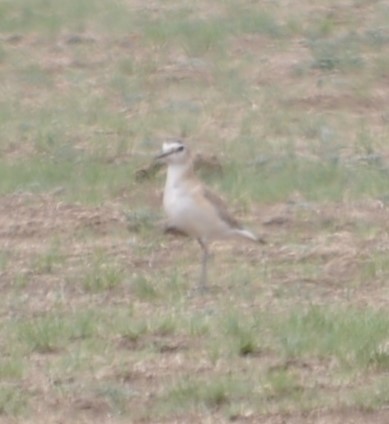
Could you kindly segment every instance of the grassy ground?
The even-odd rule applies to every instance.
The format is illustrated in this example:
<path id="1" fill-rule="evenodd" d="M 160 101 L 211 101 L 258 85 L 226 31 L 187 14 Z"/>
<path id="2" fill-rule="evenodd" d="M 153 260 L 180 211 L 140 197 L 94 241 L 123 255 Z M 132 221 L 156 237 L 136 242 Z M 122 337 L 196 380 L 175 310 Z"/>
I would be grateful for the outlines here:
<path id="1" fill-rule="evenodd" d="M 389 112 L 389 6 L 383 1 L 346 0 L 254 2 L 233 0 L 184 2 L 75 0 L 4 0 L 0 6 L 0 245 L 0 422 L 40 423 L 201 422 L 304 423 L 387 423 L 389 419 Z M 250 227 L 267 236 L 267 246 L 215 243 L 211 274 L 212 290 L 204 296 L 187 296 L 197 279 L 200 251 L 193 241 L 162 236 L 159 224 L 163 172 L 143 182 L 135 178 L 136 170 L 147 165 L 165 137 L 183 137 L 194 150 L 219 159 L 224 172 L 204 175 L 209 183 L 231 200 L 231 209 Z"/>

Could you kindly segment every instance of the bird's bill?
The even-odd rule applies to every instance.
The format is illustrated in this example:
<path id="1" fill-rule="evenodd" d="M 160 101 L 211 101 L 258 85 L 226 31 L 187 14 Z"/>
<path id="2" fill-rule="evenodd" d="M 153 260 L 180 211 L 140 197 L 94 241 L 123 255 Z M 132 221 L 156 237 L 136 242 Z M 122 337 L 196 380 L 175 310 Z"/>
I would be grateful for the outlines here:
<path id="1" fill-rule="evenodd" d="M 163 145 L 162 152 L 155 157 L 155 159 L 162 159 L 172 154 L 174 154 L 180 152 L 184 150 L 184 146 L 180 143 L 176 142 L 172 143 L 163 143 Z"/>
<path id="2" fill-rule="evenodd" d="M 182 148 L 181 146 L 175 147 L 168 147 L 167 150 L 164 144 L 164 148 L 163 150 L 160 154 L 155 157 L 156 160 L 165 158 L 166 157 L 172 154 L 179 152 Z"/>
<path id="3" fill-rule="evenodd" d="M 168 152 L 163 152 L 159 154 L 156 157 L 155 155 L 155 160 L 163 159 L 164 158 L 168 156 L 173 153 L 175 152 L 173 151 L 166 151 Z"/>

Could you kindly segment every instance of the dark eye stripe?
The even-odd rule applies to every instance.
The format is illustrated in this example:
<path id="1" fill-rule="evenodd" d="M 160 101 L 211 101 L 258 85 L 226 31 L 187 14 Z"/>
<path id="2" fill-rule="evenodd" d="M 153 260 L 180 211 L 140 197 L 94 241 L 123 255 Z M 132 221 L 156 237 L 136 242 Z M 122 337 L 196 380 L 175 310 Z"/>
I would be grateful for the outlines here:
<path id="1" fill-rule="evenodd" d="M 184 146 L 182 145 L 178 147 L 176 151 L 179 152 L 184 150 Z"/>

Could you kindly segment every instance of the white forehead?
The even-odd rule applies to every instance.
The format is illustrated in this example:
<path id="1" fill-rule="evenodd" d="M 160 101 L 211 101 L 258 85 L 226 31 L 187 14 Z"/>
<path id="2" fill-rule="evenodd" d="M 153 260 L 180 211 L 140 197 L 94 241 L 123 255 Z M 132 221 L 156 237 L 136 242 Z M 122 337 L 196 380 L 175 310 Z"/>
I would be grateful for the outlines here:
<path id="1" fill-rule="evenodd" d="M 182 146 L 182 144 L 178 142 L 165 142 L 164 144 L 163 142 L 162 151 L 165 153 L 174 150 L 181 146 Z"/>

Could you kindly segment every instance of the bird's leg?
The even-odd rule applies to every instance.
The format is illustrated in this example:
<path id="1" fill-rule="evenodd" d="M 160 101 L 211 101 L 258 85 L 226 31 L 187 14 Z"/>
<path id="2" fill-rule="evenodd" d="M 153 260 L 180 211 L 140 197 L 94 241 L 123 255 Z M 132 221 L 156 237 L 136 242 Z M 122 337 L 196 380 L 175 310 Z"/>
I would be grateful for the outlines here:
<path id="1" fill-rule="evenodd" d="M 203 292 L 206 291 L 208 282 L 207 281 L 207 271 L 208 259 L 209 255 L 208 246 L 205 241 L 199 238 L 198 241 L 202 250 L 201 272 L 200 274 L 199 285 L 198 284 L 199 291 Z"/>

